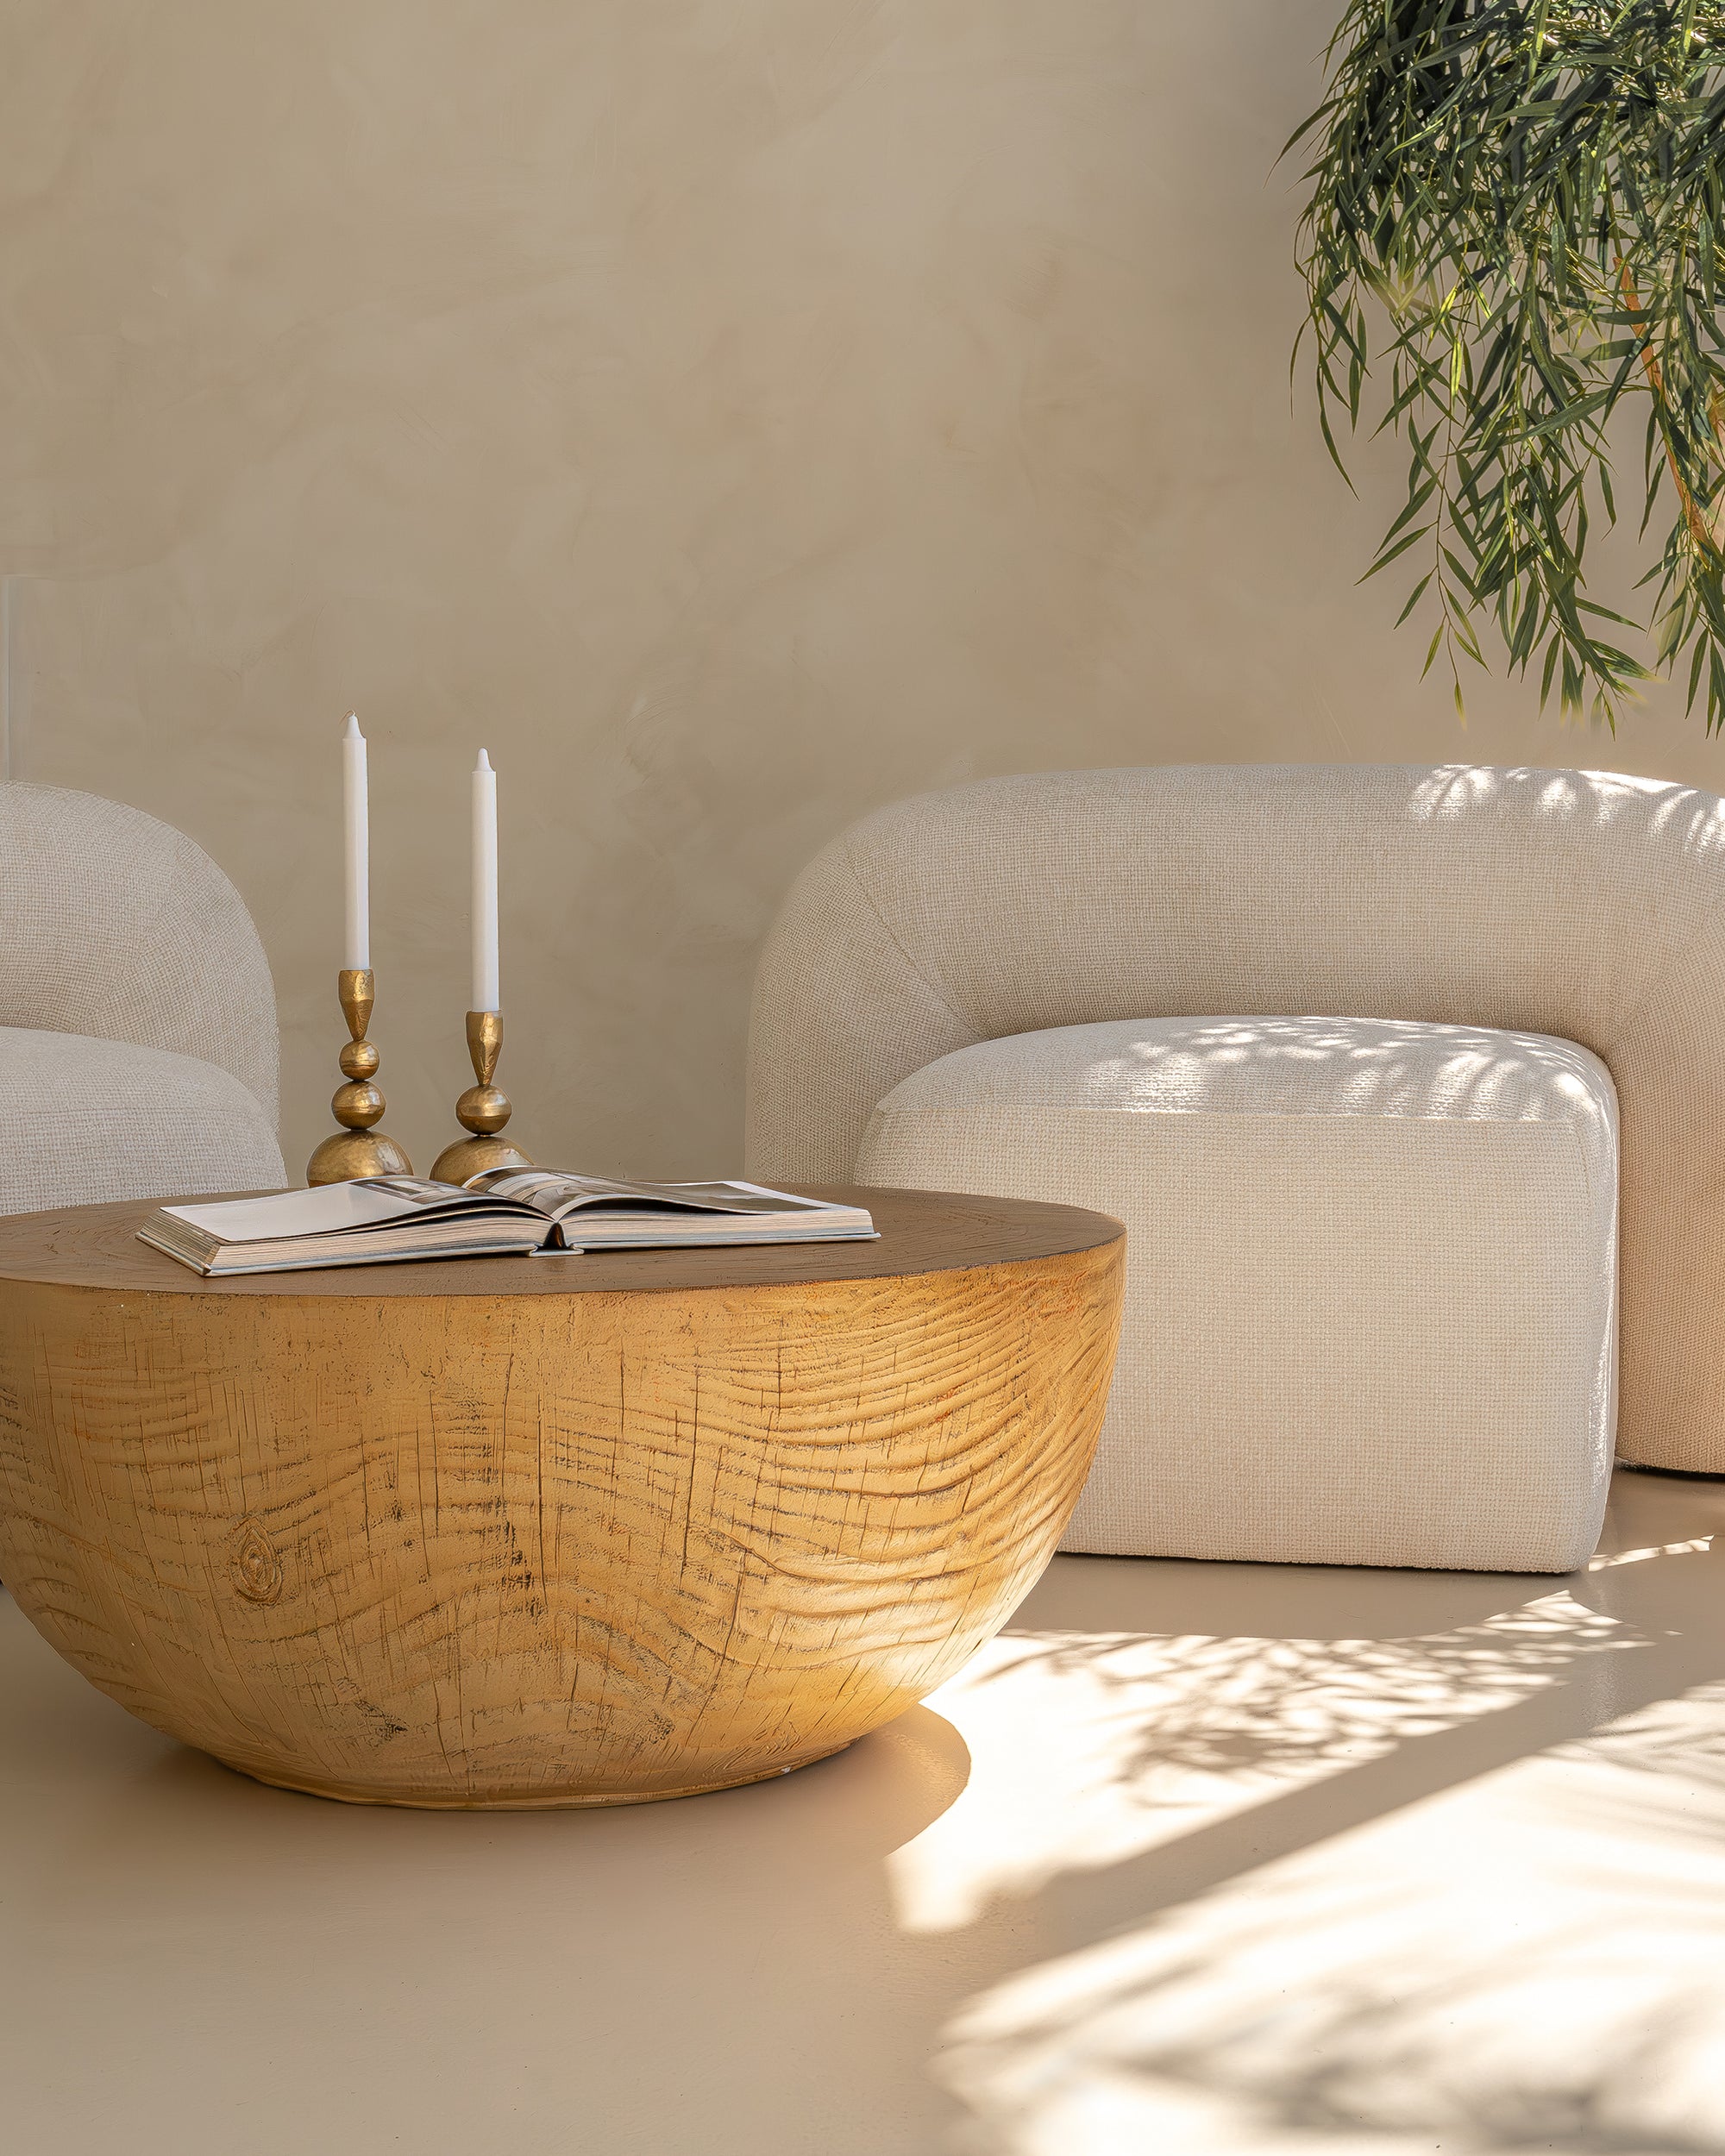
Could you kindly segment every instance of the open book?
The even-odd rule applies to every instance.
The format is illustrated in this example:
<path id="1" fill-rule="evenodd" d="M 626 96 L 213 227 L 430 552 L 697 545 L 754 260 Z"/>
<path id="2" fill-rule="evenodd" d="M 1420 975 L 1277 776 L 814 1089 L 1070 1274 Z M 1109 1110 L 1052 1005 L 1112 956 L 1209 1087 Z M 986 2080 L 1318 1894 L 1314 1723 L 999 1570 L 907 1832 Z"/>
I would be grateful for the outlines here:
<path id="1" fill-rule="evenodd" d="M 657 1185 L 538 1170 L 487 1170 L 461 1186 L 405 1176 L 383 1176 L 251 1199 L 162 1207 L 148 1217 L 138 1238 L 205 1276 L 490 1254 L 580 1253 L 593 1249 L 679 1247 L 857 1239 L 875 1236 L 871 1216 L 862 1208 L 827 1203 L 741 1181 Z"/>

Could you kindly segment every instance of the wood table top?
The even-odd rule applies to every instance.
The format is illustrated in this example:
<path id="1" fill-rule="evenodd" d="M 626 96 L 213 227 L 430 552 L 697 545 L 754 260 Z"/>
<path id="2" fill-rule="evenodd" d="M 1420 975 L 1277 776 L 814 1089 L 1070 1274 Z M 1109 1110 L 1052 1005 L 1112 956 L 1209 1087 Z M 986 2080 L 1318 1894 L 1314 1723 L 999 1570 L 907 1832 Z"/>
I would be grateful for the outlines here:
<path id="1" fill-rule="evenodd" d="M 868 1207 L 881 1233 L 878 1240 L 744 1247 L 590 1252 L 579 1256 L 450 1258 L 206 1279 L 136 1239 L 136 1230 L 159 1203 L 212 1200 L 134 1200 L 0 1217 L 0 1283 L 9 1280 L 137 1294 L 369 1297 L 458 1296 L 672 1291 L 859 1281 L 1044 1259 L 1097 1248 L 1125 1235 L 1119 1220 L 1081 1207 L 1025 1200 L 874 1188 L 787 1185 L 786 1188 Z"/>

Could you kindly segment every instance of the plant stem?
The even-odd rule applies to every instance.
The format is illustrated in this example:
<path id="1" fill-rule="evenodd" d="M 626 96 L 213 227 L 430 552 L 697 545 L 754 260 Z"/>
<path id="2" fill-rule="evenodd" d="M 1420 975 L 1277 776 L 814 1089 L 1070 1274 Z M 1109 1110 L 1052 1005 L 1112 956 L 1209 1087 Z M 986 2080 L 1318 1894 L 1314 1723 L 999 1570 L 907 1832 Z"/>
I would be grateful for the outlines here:
<path id="1" fill-rule="evenodd" d="M 1634 318 L 1632 327 L 1640 344 L 1642 362 L 1653 395 L 1662 412 L 1666 411 L 1662 368 L 1644 326 L 1646 319 L 1628 261 L 1618 256 L 1621 285 L 1627 304 Z M 1720 545 L 1682 475 L 1669 436 L 1662 426 L 1667 461 L 1690 534 L 1698 546 L 1709 552 L 1717 552 Z M 1716 436 L 1720 434 L 1722 405 L 1716 396 L 1710 409 Z"/>

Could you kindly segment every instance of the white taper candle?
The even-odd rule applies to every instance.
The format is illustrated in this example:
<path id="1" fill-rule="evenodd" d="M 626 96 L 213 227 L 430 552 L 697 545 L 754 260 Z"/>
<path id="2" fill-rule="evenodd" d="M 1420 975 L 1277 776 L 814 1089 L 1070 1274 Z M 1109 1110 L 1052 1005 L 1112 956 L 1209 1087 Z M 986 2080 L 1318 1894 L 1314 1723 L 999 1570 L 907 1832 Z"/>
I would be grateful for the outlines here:
<path id="1" fill-rule="evenodd" d="M 345 899 L 344 967 L 350 969 L 369 968 L 368 791 L 367 742 L 360 731 L 355 714 L 348 716 L 342 736 Z"/>
<path id="2" fill-rule="evenodd" d="M 478 1012 L 500 1010 L 499 989 L 496 774 L 483 749 L 472 777 L 472 984 L 469 1008 Z"/>

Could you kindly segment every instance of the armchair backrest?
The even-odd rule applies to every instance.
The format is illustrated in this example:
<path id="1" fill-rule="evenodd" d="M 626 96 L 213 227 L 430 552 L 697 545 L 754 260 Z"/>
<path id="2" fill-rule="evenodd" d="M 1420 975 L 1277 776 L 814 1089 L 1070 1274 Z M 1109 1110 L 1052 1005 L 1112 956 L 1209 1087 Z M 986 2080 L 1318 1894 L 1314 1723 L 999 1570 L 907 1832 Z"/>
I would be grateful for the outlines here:
<path id="1" fill-rule="evenodd" d="M 249 1088 L 273 1120 L 278 1112 L 278 1032 L 273 987 L 262 946 L 246 907 L 227 876 L 191 839 L 140 810 L 78 792 L 14 780 L 0 786 L 0 1025 L 82 1034 L 191 1055 L 228 1069 Z"/>
<path id="2" fill-rule="evenodd" d="M 1626 1457 L 1717 1471 L 1725 1420 L 1725 803 L 1690 788 L 1609 774 L 1462 766 L 1196 766 L 1016 776 L 921 797 L 879 812 L 830 844 L 798 879 L 770 938 L 757 977 L 750 1039 L 749 1172 L 770 1179 L 847 1180 L 870 1111 L 902 1077 L 953 1049 L 1014 1032 L 1125 1017 L 1317 1014 L 1420 1019 L 1540 1031 L 1578 1040 L 1605 1061 L 1619 1088 L 1622 1118 L 1622 1448 Z"/>

